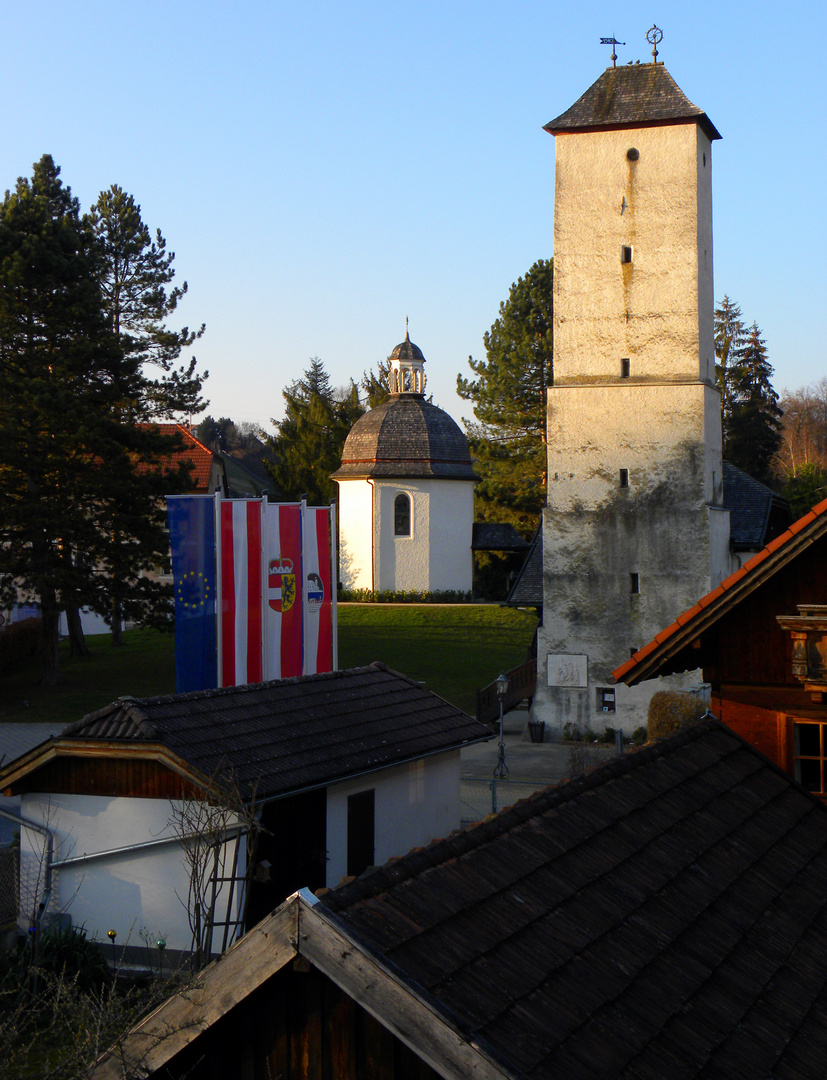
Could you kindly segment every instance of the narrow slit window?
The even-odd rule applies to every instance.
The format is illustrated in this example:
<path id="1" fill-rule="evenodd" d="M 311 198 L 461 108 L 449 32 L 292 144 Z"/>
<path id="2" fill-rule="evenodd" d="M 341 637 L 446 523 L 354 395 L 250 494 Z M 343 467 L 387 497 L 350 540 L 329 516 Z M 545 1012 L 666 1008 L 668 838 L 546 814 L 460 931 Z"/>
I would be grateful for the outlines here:
<path id="1" fill-rule="evenodd" d="M 621 358 L 621 378 L 630 378 L 630 358 Z"/>
<path id="2" fill-rule="evenodd" d="M 394 507 L 394 536 L 405 537 L 411 536 L 411 510 L 410 497 L 405 493 L 401 493 L 396 496 Z"/>
<path id="3" fill-rule="evenodd" d="M 639 594 L 640 588 L 639 573 L 630 573 L 630 592 L 633 594 Z"/>
<path id="4" fill-rule="evenodd" d="M 621 262 L 624 264 L 630 264 L 633 260 L 633 250 L 631 246 L 623 245 L 621 249 Z"/>
<path id="5" fill-rule="evenodd" d="M 619 484 L 621 488 L 629 488 L 629 473 L 628 469 L 619 469 Z"/>

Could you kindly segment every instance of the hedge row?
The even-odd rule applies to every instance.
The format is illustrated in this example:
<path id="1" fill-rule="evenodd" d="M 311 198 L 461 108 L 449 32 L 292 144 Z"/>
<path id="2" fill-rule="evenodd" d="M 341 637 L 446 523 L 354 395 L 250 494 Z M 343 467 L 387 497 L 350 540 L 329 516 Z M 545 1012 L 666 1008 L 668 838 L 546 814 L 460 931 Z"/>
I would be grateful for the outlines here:
<path id="1" fill-rule="evenodd" d="M 42 620 L 32 617 L 8 625 L 0 631 L 0 672 L 8 670 L 19 665 L 37 655 L 40 649 L 42 636 Z"/>
<path id="2" fill-rule="evenodd" d="M 379 604 L 400 603 L 423 604 L 442 604 L 473 603 L 473 593 L 451 590 L 440 590 L 431 592 L 414 590 L 406 591 L 396 591 L 390 590 L 374 591 L 367 589 L 340 590 L 338 600 L 343 603 L 375 603 Z"/>

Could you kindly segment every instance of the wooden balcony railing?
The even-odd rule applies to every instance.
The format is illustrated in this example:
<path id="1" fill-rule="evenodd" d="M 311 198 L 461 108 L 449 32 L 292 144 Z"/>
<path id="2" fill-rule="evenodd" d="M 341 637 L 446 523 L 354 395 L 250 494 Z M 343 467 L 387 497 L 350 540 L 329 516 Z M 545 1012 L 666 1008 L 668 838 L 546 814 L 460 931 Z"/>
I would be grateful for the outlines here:
<path id="1" fill-rule="evenodd" d="M 536 659 L 532 659 L 506 672 L 509 682 L 508 690 L 503 700 L 503 708 L 506 712 L 526 698 L 531 706 L 536 687 Z M 496 681 L 476 691 L 476 718 L 483 723 L 492 723 L 499 720 L 500 699 L 497 694 Z"/>

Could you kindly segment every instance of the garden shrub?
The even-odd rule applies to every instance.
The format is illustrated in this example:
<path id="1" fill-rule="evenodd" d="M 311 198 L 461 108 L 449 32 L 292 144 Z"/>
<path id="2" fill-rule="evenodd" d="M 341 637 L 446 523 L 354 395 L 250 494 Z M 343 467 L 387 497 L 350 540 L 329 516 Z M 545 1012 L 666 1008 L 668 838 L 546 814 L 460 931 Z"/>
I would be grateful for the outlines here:
<path id="1" fill-rule="evenodd" d="M 473 603 L 473 593 L 453 590 L 438 590 L 433 592 L 413 590 L 405 590 L 401 591 L 387 590 L 376 591 L 365 589 L 348 590 L 342 589 L 338 595 L 338 601 L 344 603 L 371 603 L 382 604 L 399 603 L 422 604 L 442 604 Z"/>
<path id="2" fill-rule="evenodd" d="M 659 691 L 654 694 L 650 701 L 648 713 L 648 734 L 651 739 L 657 739 L 673 733 L 698 721 L 706 712 L 706 704 L 695 695 L 673 691 Z"/>
<path id="3" fill-rule="evenodd" d="M 38 654 L 41 645 L 42 631 L 42 621 L 37 618 L 31 617 L 9 625 L 0 630 L 0 672 L 17 667 Z"/>

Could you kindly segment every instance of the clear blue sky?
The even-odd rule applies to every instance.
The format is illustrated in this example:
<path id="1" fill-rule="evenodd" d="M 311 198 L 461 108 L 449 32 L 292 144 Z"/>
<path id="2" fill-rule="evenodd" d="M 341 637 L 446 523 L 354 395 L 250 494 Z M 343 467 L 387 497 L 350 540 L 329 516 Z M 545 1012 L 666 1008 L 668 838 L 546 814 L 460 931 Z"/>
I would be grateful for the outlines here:
<path id="1" fill-rule="evenodd" d="M 338 385 L 374 366 L 403 338 L 408 315 L 411 337 L 423 349 L 433 399 L 459 419 L 471 410 L 455 396 L 456 373 L 468 374 L 467 356 L 483 356 L 482 340 L 511 284 L 538 259 L 552 256 L 554 141 L 541 127 L 575 101 L 611 61 L 599 38 L 616 34 L 620 62 L 651 59 L 645 31 L 656 21 L 664 33 L 659 56 L 689 99 L 705 110 L 724 137 L 714 148 L 715 293 L 728 293 L 765 332 L 778 390 L 809 384 L 827 374 L 824 324 L 827 230 L 823 205 L 827 150 L 823 75 L 827 4 L 756 5 L 738 2 L 564 4 L 526 0 L 504 2 L 337 0 L 235 3 L 143 0 L 130 5 L 94 0 L 32 0 L 5 6 L 3 22 L 4 113 L 0 189 L 11 187 L 43 153 L 50 153 L 85 209 L 113 182 L 134 195 L 150 228 L 160 227 L 190 288 L 180 321 L 208 327 L 194 352 L 209 372 L 210 413 L 263 424 L 281 413 L 281 391 L 318 354 Z"/>

